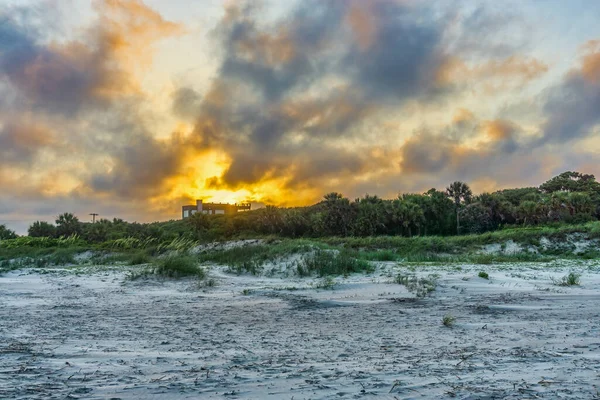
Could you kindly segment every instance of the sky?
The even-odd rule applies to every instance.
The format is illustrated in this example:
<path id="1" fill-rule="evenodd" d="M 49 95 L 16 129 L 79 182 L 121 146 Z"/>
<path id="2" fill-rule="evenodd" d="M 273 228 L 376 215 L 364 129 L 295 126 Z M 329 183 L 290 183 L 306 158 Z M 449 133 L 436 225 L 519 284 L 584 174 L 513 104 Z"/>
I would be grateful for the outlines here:
<path id="1" fill-rule="evenodd" d="M 52 221 L 59 213 L 72 212 L 85 222 L 91 213 L 143 222 L 179 218 L 181 206 L 196 200 L 299 206 L 315 203 L 327 192 L 337 191 L 352 199 L 367 194 L 390 198 L 402 193 L 442 189 L 455 179 L 467 182 L 476 193 L 511 187 L 535 186 L 566 170 L 600 174 L 600 2 L 593 0 L 479 0 L 308 0 L 304 1 L 146 0 L 0 0 L 0 222 L 22 234 L 34 220 Z"/>

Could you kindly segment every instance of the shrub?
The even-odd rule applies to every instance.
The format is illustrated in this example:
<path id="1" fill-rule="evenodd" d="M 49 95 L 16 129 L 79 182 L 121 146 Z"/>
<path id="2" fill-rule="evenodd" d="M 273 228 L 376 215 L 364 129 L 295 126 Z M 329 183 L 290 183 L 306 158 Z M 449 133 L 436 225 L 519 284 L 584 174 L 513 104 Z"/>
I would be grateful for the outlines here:
<path id="1" fill-rule="evenodd" d="M 0 225 L 0 240 L 13 239 L 17 238 L 17 236 L 15 232 L 7 228 L 5 225 L 1 224 Z"/>
<path id="2" fill-rule="evenodd" d="M 176 255 L 174 256 L 170 256 L 160 260 L 155 269 L 155 274 L 168 277 L 175 278 L 190 276 L 195 276 L 202 280 L 205 276 L 205 271 L 198 266 L 197 260 L 189 256 Z"/>
<path id="3" fill-rule="evenodd" d="M 488 273 L 484 271 L 480 271 L 478 274 L 479 277 L 484 279 L 489 280 L 489 275 Z"/>
<path id="4" fill-rule="evenodd" d="M 297 267 L 297 273 L 301 276 L 308 276 L 315 273 L 322 277 L 328 275 L 345 275 L 356 272 L 372 272 L 374 268 L 367 261 L 354 258 L 344 253 L 339 253 L 332 251 L 318 250 L 303 257 Z"/>
<path id="5" fill-rule="evenodd" d="M 147 264 L 151 262 L 152 260 L 150 256 L 145 252 L 136 252 L 131 255 L 128 261 L 128 264 L 132 266 L 134 265 Z"/>
<path id="6" fill-rule="evenodd" d="M 420 278 L 415 275 L 410 275 L 398 274 L 395 279 L 396 283 L 403 285 L 411 292 L 415 293 L 417 297 L 424 297 L 426 296 L 435 290 L 437 281 L 436 276 L 432 275 L 426 278 Z"/>
<path id="7" fill-rule="evenodd" d="M 442 322 L 443 325 L 447 327 L 451 327 L 453 326 L 456 319 L 455 317 L 449 314 L 445 316 L 444 315 Z"/>
<path id="8" fill-rule="evenodd" d="M 81 250 L 77 248 L 60 248 L 50 255 L 49 255 L 47 260 L 50 264 L 57 265 L 74 264 L 75 260 L 74 256 Z"/>
<path id="9" fill-rule="evenodd" d="M 316 288 L 325 289 L 329 289 L 333 290 L 336 285 L 336 283 L 334 279 L 330 276 L 325 276 L 327 277 L 322 278 L 320 282 L 318 282 L 315 286 Z"/>
<path id="10" fill-rule="evenodd" d="M 394 252 L 390 250 L 382 250 L 378 251 L 360 253 L 361 258 L 368 260 L 377 261 L 394 261 L 398 259 L 398 255 Z"/>
<path id="11" fill-rule="evenodd" d="M 567 275 L 563 276 L 561 280 L 557 281 L 554 283 L 560 286 L 576 286 L 580 285 L 580 275 L 573 272 L 572 272 Z"/>

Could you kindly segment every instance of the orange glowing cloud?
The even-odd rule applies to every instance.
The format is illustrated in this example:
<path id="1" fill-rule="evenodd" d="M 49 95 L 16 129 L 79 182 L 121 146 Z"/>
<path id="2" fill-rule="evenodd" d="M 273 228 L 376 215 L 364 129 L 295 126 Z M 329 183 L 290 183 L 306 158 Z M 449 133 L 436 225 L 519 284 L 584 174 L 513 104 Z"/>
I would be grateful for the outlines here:
<path id="1" fill-rule="evenodd" d="M 471 121 L 473 121 L 475 118 L 474 114 L 469 110 L 464 108 L 459 108 L 455 113 L 453 116 L 452 122 L 455 124 L 462 124 Z"/>
<path id="2" fill-rule="evenodd" d="M 125 94 L 131 94 L 139 91 L 139 86 L 133 77 L 137 73 L 141 72 L 151 64 L 153 54 L 151 48 L 153 43 L 163 38 L 184 33 L 184 29 L 181 25 L 165 20 L 161 15 L 138 0 L 100 0 L 94 3 L 101 20 L 91 33 L 99 38 L 97 43 L 98 49 L 102 54 L 102 60 L 105 70 L 94 91 L 97 95 L 110 98 Z"/>
<path id="3" fill-rule="evenodd" d="M 487 121 L 483 124 L 483 128 L 482 130 L 485 136 L 491 141 L 499 141 L 509 139 L 512 135 L 515 129 L 515 125 L 507 121 L 501 120 L 495 120 L 491 121 Z"/>
<path id="4" fill-rule="evenodd" d="M 585 79 L 593 83 L 600 83 L 600 40 L 589 41 L 584 47 L 584 51 L 587 53 L 583 57 L 581 71 Z"/>
<path id="5" fill-rule="evenodd" d="M 548 71 L 548 66 L 539 60 L 532 58 L 527 59 L 522 57 L 513 55 L 507 58 L 499 60 L 492 60 L 476 65 L 470 65 L 458 57 L 449 57 L 438 71 L 437 76 L 438 83 L 443 85 L 464 83 L 468 82 L 475 83 L 482 81 L 493 79 L 514 79 L 520 82 L 525 82 L 536 79 Z"/>
<path id="6" fill-rule="evenodd" d="M 372 45 L 375 39 L 377 22 L 373 15 L 371 8 L 374 4 L 373 2 L 360 2 L 354 1 L 349 8 L 346 17 L 346 22 L 350 27 L 361 50 L 366 50 Z"/>
<path id="7" fill-rule="evenodd" d="M 248 37 L 237 41 L 237 47 L 240 55 L 253 62 L 263 62 L 269 65 L 275 65 L 289 63 L 295 58 L 296 52 L 294 44 L 286 30 L 283 30 L 277 34 L 261 33 L 254 36 Z"/>

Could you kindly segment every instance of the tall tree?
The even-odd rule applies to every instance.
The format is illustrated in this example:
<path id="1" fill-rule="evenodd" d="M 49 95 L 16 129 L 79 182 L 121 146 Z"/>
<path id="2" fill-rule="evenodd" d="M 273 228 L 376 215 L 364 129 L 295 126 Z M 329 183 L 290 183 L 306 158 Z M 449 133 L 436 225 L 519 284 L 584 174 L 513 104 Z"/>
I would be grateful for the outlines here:
<path id="1" fill-rule="evenodd" d="M 583 174 L 578 172 L 568 171 L 557 175 L 539 186 L 541 190 L 546 193 L 551 193 L 560 191 L 569 192 L 600 192 L 600 184 L 595 179 L 594 175 L 588 174 Z"/>
<path id="2" fill-rule="evenodd" d="M 472 196 L 472 191 L 466 183 L 458 181 L 455 181 L 448 186 L 446 190 L 447 196 L 451 198 L 454 202 L 455 205 L 456 221 L 457 228 L 456 231 L 458 235 L 460 231 L 459 208 L 463 202 L 467 204 L 470 203 Z"/>
<path id="3" fill-rule="evenodd" d="M 13 231 L 9 229 L 4 225 L 0 225 L 0 240 L 11 239 L 13 239 L 17 237 L 16 233 Z"/>
<path id="4" fill-rule="evenodd" d="M 35 221 L 28 229 L 28 235 L 31 237 L 54 237 L 56 234 L 56 227 L 48 222 L 42 221 Z"/>
<path id="5" fill-rule="evenodd" d="M 385 233 L 386 226 L 385 223 L 385 206 L 383 200 L 376 196 L 370 196 L 367 194 L 364 198 L 358 199 L 352 204 L 356 211 L 355 217 L 352 230 L 354 235 L 361 236 L 370 236 L 382 233 Z"/>
<path id="6" fill-rule="evenodd" d="M 74 214 L 70 213 L 63 213 L 57 217 L 56 221 L 57 229 L 57 236 L 70 236 L 76 234 L 80 234 L 82 229 L 80 223 L 78 219 Z"/>
<path id="7" fill-rule="evenodd" d="M 353 217 L 353 209 L 348 199 L 343 197 L 341 194 L 333 192 L 324 196 L 324 201 L 322 201 L 323 209 L 324 210 L 322 222 L 323 228 L 327 234 L 332 235 L 347 236 L 350 230 Z"/>

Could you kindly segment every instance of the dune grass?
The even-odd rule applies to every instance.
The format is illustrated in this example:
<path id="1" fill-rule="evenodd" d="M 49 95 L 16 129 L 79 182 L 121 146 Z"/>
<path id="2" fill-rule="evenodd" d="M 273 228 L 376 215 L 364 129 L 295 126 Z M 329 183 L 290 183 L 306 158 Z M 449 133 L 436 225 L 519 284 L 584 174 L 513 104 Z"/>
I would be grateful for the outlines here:
<path id="1" fill-rule="evenodd" d="M 173 255 L 164 258 L 157 261 L 154 271 L 156 275 L 172 278 L 191 277 L 191 276 L 196 277 L 199 279 L 204 279 L 206 275 L 204 269 L 199 266 L 197 258 L 185 255 Z"/>
<path id="2" fill-rule="evenodd" d="M 467 263 L 484 265 L 512 262 L 547 262 L 559 259 L 600 259 L 600 251 L 594 245 L 576 254 L 576 245 L 567 238 L 571 234 L 578 234 L 582 240 L 600 240 L 600 221 L 575 225 L 561 225 L 530 227 L 515 227 L 482 234 L 443 237 L 431 236 L 402 237 L 398 236 L 306 238 L 298 239 L 288 239 L 268 237 L 254 243 L 230 248 L 223 247 L 202 252 L 197 257 L 198 262 L 210 262 L 229 266 L 232 272 L 260 274 L 265 264 L 283 259 L 290 260 L 297 256 L 299 268 L 297 273 L 326 275 L 331 274 L 345 274 L 357 271 L 368 271 L 371 267 L 370 262 L 383 262 L 398 261 L 408 263 Z M 86 244 L 77 236 L 59 239 L 23 237 L 0 241 L 0 270 L 75 264 L 77 253 L 92 251 L 93 255 L 84 262 L 101 264 L 122 263 L 133 266 L 153 263 L 156 258 L 168 253 L 187 254 L 199 243 L 187 238 L 179 238 L 162 243 L 155 238 L 139 239 L 126 238 L 93 245 Z M 521 246 L 523 251 L 512 253 L 502 251 L 495 253 L 482 253 L 482 247 L 489 244 L 503 245 L 511 240 Z M 546 247 L 541 245 L 543 237 L 558 245 Z"/>
<path id="3" fill-rule="evenodd" d="M 402 285 L 406 287 L 406 289 L 413 293 L 420 298 L 426 297 L 428 295 L 436 289 L 438 276 L 434 275 L 430 275 L 427 277 L 419 277 L 414 274 L 398 274 L 395 279 L 395 282 Z"/>
<path id="4" fill-rule="evenodd" d="M 375 269 L 370 263 L 364 260 L 353 257 L 343 252 L 327 250 L 318 250 L 304 256 L 297 265 L 297 274 L 300 276 L 309 276 L 315 274 L 321 277 L 331 275 L 347 275 L 358 272 L 371 272 Z"/>
<path id="5" fill-rule="evenodd" d="M 212 262 L 223 265 L 227 265 L 235 272 L 239 274 L 244 273 L 258 274 L 261 270 L 263 265 L 269 262 L 273 262 L 283 257 L 288 257 L 298 254 L 305 254 L 317 248 L 326 246 L 309 240 L 301 239 L 287 239 L 283 240 L 275 240 L 270 243 L 260 242 L 256 244 L 251 244 L 225 249 L 212 250 L 204 252 L 199 255 L 200 262 Z"/>
<path id="6" fill-rule="evenodd" d="M 135 265 L 147 264 L 152 263 L 153 259 L 147 252 L 143 251 L 137 251 L 128 255 L 126 260 L 128 265 L 132 266 Z"/>
<path id="7" fill-rule="evenodd" d="M 570 272 L 569 274 L 564 276 L 559 280 L 553 283 L 559 286 L 579 286 L 580 284 L 580 274 L 574 273 L 575 272 Z"/>
<path id="8" fill-rule="evenodd" d="M 504 243 L 510 240 L 522 245 L 539 246 L 542 238 L 559 240 L 564 239 L 570 234 L 578 233 L 587 239 L 600 239 L 600 220 L 583 224 L 531 227 L 516 227 L 480 234 L 453 236 L 417 236 L 413 237 L 391 236 L 357 237 L 333 237 L 314 239 L 333 247 L 344 247 L 368 252 L 375 251 L 390 250 L 404 258 L 412 258 L 443 255 L 465 254 L 475 252 L 482 246 L 489 244 Z M 554 250 L 555 254 L 550 251 L 546 255 L 563 255 L 564 251 Z M 532 260 L 535 255 L 528 255 Z"/>

